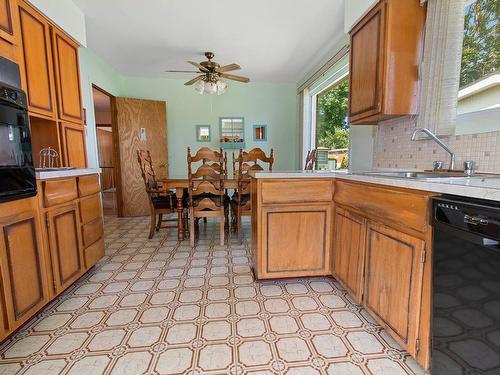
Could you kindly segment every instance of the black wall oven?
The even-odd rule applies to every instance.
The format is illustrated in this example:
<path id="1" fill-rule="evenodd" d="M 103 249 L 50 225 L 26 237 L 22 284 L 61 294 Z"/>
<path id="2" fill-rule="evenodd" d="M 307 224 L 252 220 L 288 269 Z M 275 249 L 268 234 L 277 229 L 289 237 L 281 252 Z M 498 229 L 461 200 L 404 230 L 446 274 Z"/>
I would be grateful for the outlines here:
<path id="1" fill-rule="evenodd" d="M 4 83 L 0 83 L 0 201 L 7 201 L 36 195 L 36 183 L 35 170 L 33 164 L 29 119 L 27 109 L 26 95 L 20 90 Z"/>

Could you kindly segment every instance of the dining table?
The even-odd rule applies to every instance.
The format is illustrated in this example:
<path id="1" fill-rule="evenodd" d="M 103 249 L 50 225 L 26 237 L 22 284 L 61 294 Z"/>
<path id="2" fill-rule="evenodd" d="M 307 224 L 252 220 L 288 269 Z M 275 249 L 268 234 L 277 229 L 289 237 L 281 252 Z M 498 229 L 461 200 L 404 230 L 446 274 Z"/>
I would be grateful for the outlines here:
<path id="1" fill-rule="evenodd" d="M 163 189 L 168 190 L 175 190 L 177 199 L 178 227 L 178 240 L 182 242 L 185 238 L 185 234 L 184 223 L 182 219 L 182 214 L 184 207 L 182 198 L 184 193 L 184 189 L 188 189 L 189 185 L 189 180 L 187 175 L 174 175 L 164 178 L 159 178 L 157 182 L 161 183 Z M 224 189 L 237 189 L 237 178 L 233 177 L 234 176 L 228 174 L 224 182 Z"/>

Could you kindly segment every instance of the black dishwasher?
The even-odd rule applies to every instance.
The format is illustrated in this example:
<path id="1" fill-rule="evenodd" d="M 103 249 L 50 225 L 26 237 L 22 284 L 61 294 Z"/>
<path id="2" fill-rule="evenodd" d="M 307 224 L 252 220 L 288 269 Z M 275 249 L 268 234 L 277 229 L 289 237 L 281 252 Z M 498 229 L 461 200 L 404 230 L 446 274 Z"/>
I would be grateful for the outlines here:
<path id="1" fill-rule="evenodd" d="M 452 196 L 441 196 L 433 200 L 434 244 L 433 271 L 433 311 L 432 334 L 432 375 L 438 375 L 496 375 L 500 374 L 500 202 Z"/>

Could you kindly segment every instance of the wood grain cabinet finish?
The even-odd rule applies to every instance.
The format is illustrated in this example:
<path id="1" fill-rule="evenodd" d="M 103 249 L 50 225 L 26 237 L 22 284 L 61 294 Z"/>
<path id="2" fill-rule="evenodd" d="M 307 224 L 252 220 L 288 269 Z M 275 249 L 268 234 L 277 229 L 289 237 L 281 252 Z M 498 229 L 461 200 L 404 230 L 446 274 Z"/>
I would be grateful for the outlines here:
<path id="1" fill-rule="evenodd" d="M 413 114 L 417 113 L 419 83 L 418 68 L 421 61 L 425 19 L 425 7 L 421 6 L 417 0 L 381 0 L 350 32 L 351 49 L 350 58 L 350 81 L 349 120 L 351 124 L 376 124 L 381 121 L 395 117 Z"/>
<path id="2" fill-rule="evenodd" d="M 82 248 L 81 244 L 79 214 L 76 201 L 69 204 L 50 209 L 46 212 L 50 252 L 53 272 L 54 289 L 57 294 L 77 280 L 85 270 L 84 265 Z"/>
<path id="3" fill-rule="evenodd" d="M 413 356 L 417 354 L 418 344 L 417 346 L 423 276 L 423 265 L 425 261 L 425 241 L 380 224 L 371 222 L 368 225 L 364 288 L 364 305 L 391 334 L 401 346 Z"/>
<path id="4" fill-rule="evenodd" d="M 24 71 L 24 79 L 27 93 L 29 109 L 30 113 L 52 119 L 56 119 L 55 89 L 54 82 L 52 52 L 51 46 L 50 27 L 49 23 L 37 12 L 23 2 L 19 2 L 19 15 L 21 32 L 23 60 L 21 66 Z"/>
<path id="5" fill-rule="evenodd" d="M 79 123 L 83 123 L 79 73 L 78 52 L 78 45 L 61 32 L 54 28 L 52 32 L 52 41 L 54 61 L 55 79 L 57 86 L 57 98 L 59 113 L 59 118 L 63 120 Z"/>
<path id="6" fill-rule="evenodd" d="M 85 130 L 85 126 L 66 122 L 60 122 L 60 134 L 62 142 L 63 159 L 64 165 L 77 168 L 86 168 L 87 163 L 86 161 Z"/>
<path id="7" fill-rule="evenodd" d="M 335 209 L 334 222 L 332 257 L 332 274 L 350 293 L 358 303 L 362 302 L 364 261 L 365 251 L 365 244 L 367 221 L 364 217 L 344 209 L 337 206 Z"/>
<path id="8" fill-rule="evenodd" d="M 45 270 L 45 261 L 41 239 L 39 211 L 36 198 L 30 198 L 19 201 L 3 203 L 0 209 L 0 285 L 2 290 L 0 294 L 0 305 L 3 309 L 1 313 L 3 325 L 0 329 L 0 337 L 17 328 L 25 322 L 35 313 L 48 302 L 47 278 Z"/>

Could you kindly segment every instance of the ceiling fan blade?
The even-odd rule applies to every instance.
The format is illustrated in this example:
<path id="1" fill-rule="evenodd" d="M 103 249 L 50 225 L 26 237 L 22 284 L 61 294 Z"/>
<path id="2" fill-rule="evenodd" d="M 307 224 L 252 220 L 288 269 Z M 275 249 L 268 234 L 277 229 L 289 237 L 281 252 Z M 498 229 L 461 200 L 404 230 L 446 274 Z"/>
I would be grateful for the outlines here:
<path id="1" fill-rule="evenodd" d="M 245 77 L 229 74 L 221 73 L 220 75 L 221 77 L 237 81 L 245 83 L 247 83 L 251 80 L 250 79 Z"/>
<path id="2" fill-rule="evenodd" d="M 237 64 L 233 64 L 235 63 L 231 64 L 217 68 L 216 71 L 220 73 L 237 70 L 241 69 L 241 67 Z"/>
<path id="3" fill-rule="evenodd" d="M 163 72 L 172 73 L 199 73 L 199 71 L 195 71 L 191 70 L 192 71 L 186 70 L 166 70 Z"/>
<path id="4" fill-rule="evenodd" d="M 191 85 L 204 78 L 206 76 L 202 75 L 199 75 L 201 76 L 198 76 L 191 80 L 185 83 L 184 85 L 189 86 L 187 85 Z"/>
<path id="5" fill-rule="evenodd" d="M 192 61 L 187 61 L 187 62 L 196 67 L 199 69 L 201 70 L 199 71 L 205 72 L 209 72 L 209 70 L 200 64 Z"/>

